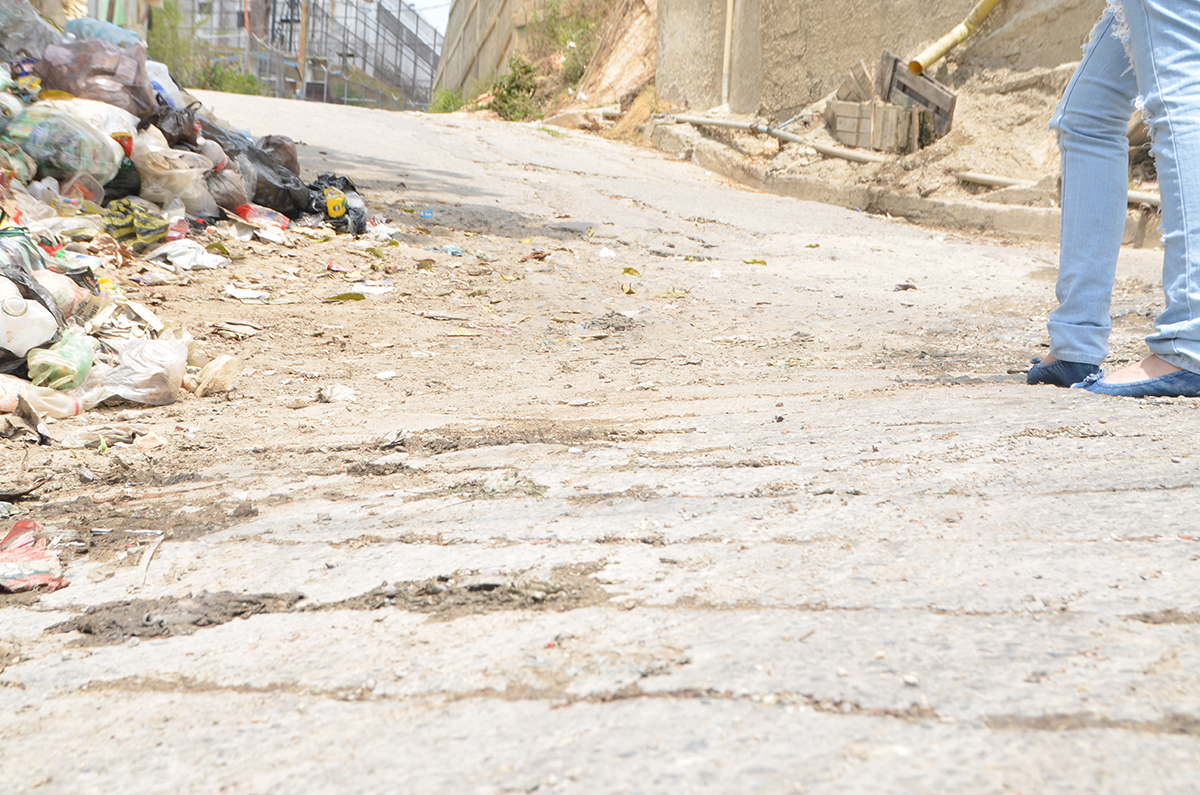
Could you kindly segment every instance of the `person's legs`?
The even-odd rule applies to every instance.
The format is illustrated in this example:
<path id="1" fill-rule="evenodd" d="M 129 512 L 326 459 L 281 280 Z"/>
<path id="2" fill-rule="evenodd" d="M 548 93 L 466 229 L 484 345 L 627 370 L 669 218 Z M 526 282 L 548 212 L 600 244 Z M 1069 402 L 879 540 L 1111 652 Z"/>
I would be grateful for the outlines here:
<path id="1" fill-rule="evenodd" d="M 1085 386 L 1089 391 L 1122 395 L 1200 395 L 1200 0 L 1123 0 L 1124 16 L 1128 26 L 1129 46 L 1151 131 L 1162 202 L 1164 261 L 1162 276 L 1167 308 L 1155 321 L 1156 330 L 1146 341 L 1153 356 Z"/>
<path id="2" fill-rule="evenodd" d="M 1049 126 L 1059 134 L 1062 157 L 1062 214 L 1059 269 L 1056 290 L 1059 305 L 1049 317 L 1050 357 L 1030 370 L 1027 381 L 1068 386 L 1097 371 L 1107 354 L 1111 323 L 1109 313 L 1117 259 L 1124 230 L 1128 184 L 1128 144 L 1126 132 L 1138 86 L 1123 44 L 1114 34 L 1116 25 L 1113 12 L 1108 10 L 1097 25 L 1080 64 L 1067 87 Z"/>

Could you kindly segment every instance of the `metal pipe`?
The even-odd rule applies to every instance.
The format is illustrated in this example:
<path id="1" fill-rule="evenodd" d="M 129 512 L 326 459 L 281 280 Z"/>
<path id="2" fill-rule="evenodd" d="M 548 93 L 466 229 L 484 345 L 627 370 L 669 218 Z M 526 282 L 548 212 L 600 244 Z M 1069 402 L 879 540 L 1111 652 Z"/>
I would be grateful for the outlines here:
<path id="1" fill-rule="evenodd" d="M 961 181 L 985 186 L 1002 188 L 1011 187 L 1033 187 L 1036 182 L 973 172 L 954 172 L 954 176 Z"/>
<path id="2" fill-rule="evenodd" d="M 1001 176 L 969 172 L 954 172 L 953 176 L 964 182 L 997 188 L 1018 187 L 1033 187 L 1038 183 L 1026 180 L 1019 180 Z M 1157 193 L 1129 190 L 1127 194 L 1127 203 L 1138 205 L 1145 204 L 1153 207 L 1161 207 L 1161 196 Z"/>
<path id="3" fill-rule="evenodd" d="M 1000 0 L 980 0 L 962 22 L 939 40 L 912 59 L 909 64 L 910 73 L 919 75 L 942 58 L 951 50 L 960 44 L 979 29 L 983 22 L 998 4 Z"/>
<path id="4" fill-rule="evenodd" d="M 731 55 L 732 47 L 733 15 L 735 0 L 727 0 L 725 19 L 725 31 L 723 65 L 722 100 L 722 106 L 728 107 L 731 77 Z"/>
<path id="5" fill-rule="evenodd" d="M 696 125 L 735 129 L 770 135 L 781 140 L 806 145 L 825 156 L 836 157 L 859 163 L 879 164 L 891 162 L 891 158 L 875 154 L 845 149 L 807 140 L 793 134 L 761 124 L 678 115 L 673 118 L 678 123 L 688 123 Z"/>

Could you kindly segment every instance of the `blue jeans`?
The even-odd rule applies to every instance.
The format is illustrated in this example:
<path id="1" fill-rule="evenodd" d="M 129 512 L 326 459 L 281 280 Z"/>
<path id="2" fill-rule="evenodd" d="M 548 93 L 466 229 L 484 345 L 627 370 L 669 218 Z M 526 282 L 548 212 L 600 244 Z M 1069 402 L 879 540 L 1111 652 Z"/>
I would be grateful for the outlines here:
<path id="1" fill-rule="evenodd" d="M 1200 3 L 1196 0 L 1126 0 L 1110 3 L 1050 123 L 1060 136 L 1063 175 L 1061 245 L 1057 293 L 1060 304 L 1048 319 L 1052 356 L 1065 361 L 1100 364 L 1106 356 L 1110 324 L 1109 312 L 1117 258 L 1124 227 L 1128 188 L 1127 123 L 1139 93 L 1150 124 L 1161 195 L 1164 255 L 1163 278 L 1166 306 L 1146 342 L 1151 352 L 1177 367 L 1200 373 Z"/>

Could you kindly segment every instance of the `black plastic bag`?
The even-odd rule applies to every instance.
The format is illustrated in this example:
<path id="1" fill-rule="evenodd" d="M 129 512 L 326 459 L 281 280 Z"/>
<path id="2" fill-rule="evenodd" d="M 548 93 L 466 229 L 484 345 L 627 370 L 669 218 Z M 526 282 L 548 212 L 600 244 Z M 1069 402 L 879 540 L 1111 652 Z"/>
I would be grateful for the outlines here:
<path id="1" fill-rule="evenodd" d="M 308 186 L 313 192 L 313 201 L 308 211 L 321 215 L 338 233 L 349 233 L 357 236 L 366 233 L 367 216 L 365 204 L 358 193 L 355 183 L 349 177 L 323 174 Z"/>
<path id="2" fill-rule="evenodd" d="M 190 149 L 196 148 L 199 129 L 196 119 L 196 109 L 201 105 L 198 101 L 180 110 L 173 109 L 160 93 L 156 98 L 159 105 L 138 124 L 138 130 L 143 130 L 152 125 L 158 128 L 163 134 L 170 146 L 174 147 L 181 142 L 188 144 Z"/>
<path id="3" fill-rule="evenodd" d="M 290 137 L 279 135 L 268 135 L 259 139 L 255 144 L 267 153 L 276 164 L 286 169 L 298 177 L 300 176 L 300 168 L 295 143 Z"/>
<path id="4" fill-rule="evenodd" d="M 18 288 L 23 298 L 39 303 L 51 313 L 59 329 L 51 339 L 39 347 L 49 347 L 59 341 L 61 331 L 65 326 L 65 321 L 52 294 L 32 276 L 29 270 L 18 262 L 23 258 L 19 255 L 14 256 L 10 247 L 6 246 L 0 250 L 0 275 L 12 281 Z M 4 349 L 0 349 L 0 373 L 14 375 L 24 378 L 28 378 L 26 357 L 17 357 Z M 30 246 L 36 245 L 28 238 L 24 237 Z M 5 238 L 4 243 L 12 242 L 12 239 Z"/>
<path id="5" fill-rule="evenodd" d="M 102 205 L 107 206 L 109 202 L 138 194 L 142 186 L 140 174 L 130 157 L 125 157 L 116 176 L 104 185 L 104 195 Z"/>
<path id="6" fill-rule="evenodd" d="M 252 202 L 275 210 L 294 220 L 307 211 L 313 200 L 312 191 L 294 174 L 277 164 L 268 153 L 259 147 L 248 137 L 238 132 L 227 130 L 201 116 L 202 134 L 217 143 L 236 166 L 245 183 L 246 191 Z"/>

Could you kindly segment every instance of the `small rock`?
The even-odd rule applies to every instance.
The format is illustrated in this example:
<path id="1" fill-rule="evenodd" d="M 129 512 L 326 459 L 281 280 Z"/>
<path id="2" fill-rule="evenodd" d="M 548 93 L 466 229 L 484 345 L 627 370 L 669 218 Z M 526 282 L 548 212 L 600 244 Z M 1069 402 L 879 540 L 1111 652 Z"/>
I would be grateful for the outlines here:
<path id="1" fill-rule="evenodd" d="M 232 512 L 233 518 L 245 518 L 259 515 L 259 511 L 252 501 L 246 500 L 237 505 Z"/>
<path id="2" fill-rule="evenodd" d="M 903 683 L 907 686 L 914 687 L 919 687 L 919 678 L 914 674 L 910 673 L 904 675 L 902 679 Z"/>
<path id="3" fill-rule="evenodd" d="M 353 389 L 347 386 L 340 384 L 334 384 L 321 387 L 317 394 L 317 401 L 322 403 L 345 402 L 353 402 L 357 397 L 357 392 Z"/>
<path id="4" fill-rule="evenodd" d="M 848 671 L 842 667 L 838 667 L 836 670 L 836 675 L 840 678 L 846 678 L 848 675 Z"/>
<path id="5" fill-rule="evenodd" d="M 886 656 L 885 652 L 881 650 L 875 651 L 874 658 L 876 660 L 884 660 Z"/>

